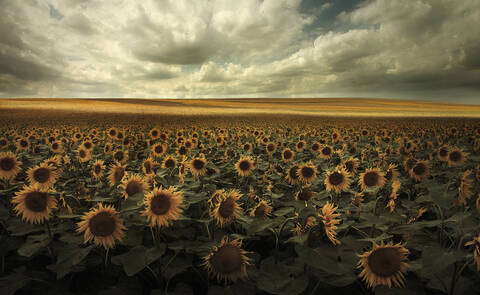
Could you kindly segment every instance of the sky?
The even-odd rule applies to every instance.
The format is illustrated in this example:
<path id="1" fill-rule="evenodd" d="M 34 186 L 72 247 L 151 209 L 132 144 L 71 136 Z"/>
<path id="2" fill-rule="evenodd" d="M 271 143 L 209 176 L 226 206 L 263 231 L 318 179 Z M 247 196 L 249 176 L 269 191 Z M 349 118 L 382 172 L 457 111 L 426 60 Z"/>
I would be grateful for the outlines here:
<path id="1" fill-rule="evenodd" d="M 480 104 L 480 0 L 194 0 L 149 0 L 137 1 L 115 0 L 106 1 L 90 0 L 0 0 L 0 97 L 137 98 L 213 98 L 236 97 L 368 97 L 413 99 Z"/>

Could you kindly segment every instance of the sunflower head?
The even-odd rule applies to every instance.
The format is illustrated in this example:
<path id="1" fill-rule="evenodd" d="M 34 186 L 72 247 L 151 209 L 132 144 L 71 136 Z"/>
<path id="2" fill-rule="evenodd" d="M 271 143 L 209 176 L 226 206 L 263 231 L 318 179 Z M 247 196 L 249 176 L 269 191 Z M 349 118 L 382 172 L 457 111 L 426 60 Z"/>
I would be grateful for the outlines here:
<path id="1" fill-rule="evenodd" d="M 142 215 L 147 216 L 147 221 L 149 221 L 151 226 L 163 226 L 168 227 L 171 221 L 178 219 L 183 210 L 183 195 L 181 191 L 177 191 L 175 187 L 170 187 L 169 189 L 155 188 L 149 193 L 144 198 L 145 211 L 142 212 Z"/>
<path id="2" fill-rule="evenodd" d="M 355 175 L 358 169 L 359 165 L 359 160 L 356 158 L 350 158 L 344 162 L 343 163 L 343 167 L 344 167 L 346 172 L 351 175 Z"/>
<path id="3" fill-rule="evenodd" d="M 360 182 L 362 190 L 364 190 L 375 187 L 381 187 L 383 186 L 385 182 L 384 173 L 379 170 L 381 169 L 377 168 L 369 168 L 371 169 L 367 169 L 364 173 L 360 174 Z"/>
<path id="4" fill-rule="evenodd" d="M 320 149 L 320 151 L 319 156 L 323 159 L 330 159 L 333 155 L 333 151 L 332 147 L 331 147 L 327 145 L 323 145 Z"/>
<path id="5" fill-rule="evenodd" d="M 81 221 L 77 223 L 77 232 L 79 233 L 84 232 L 84 242 L 86 243 L 93 240 L 94 244 L 97 246 L 102 246 L 106 249 L 113 248 L 115 244 L 115 240 L 121 241 L 125 233 L 124 234 L 125 227 L 122 220 L 118 216 L 117 212 L 113 206 L 108 205 L 104 207 L 100 202 L 98 208 L 94 208 L 82 216 Z"/>
<path id="6" fill-rule="evenodd" d="M 466 161 L 468 154 L 464 152 L 460 149 L 456 147 L 455 147 L 451 149 L 448 154 L 447 159 L 449 166 L 458 166 L 462 164 Z"/>
<path id="7" fill-rule="evenodd" d="M 299 153 L 300 152 L 304 150 L 306 146 L 306 142 L 303 140 L 301 140 L 297 142 L 296 145 L 296 149 Z"/>
<path id="8" fill-rule="evenodd" d="M 177 165 L 177 160 L 171 155 L 167 155 L 162 162 L 162 168 L 167 169 L 172 169 L 176 167 Z"/>
<path id="9" fill-rule="evenodd" d="M 427 161 L 418 161 L 409 171 L 410 176 L 416 180 L 416 181 L 420 181 L 428 177 L 430 173 L 430 169 L 429 162 Z"/>
<path id="10" fill-rule="evenodd" d="M 153 145 L 151 150 L 153 155 L 158 158 L 162 157 L 165 153 L 166 152 L 166 148 L 163 144 L 159 143 Z"/>
<path id="11" fill-rule="evenodd" d="M 289 169 L 286 176 L 287 181 L 292 185 L 298 184 L 299 182 L 299 178 L 297 172 L 297 171 L 299 167 L 298 165 L 292 165 Z"/>
<path id="12" fill-rule="evenodd" d="M 293 160 L 295 155 L 294 151 L 288 148 L 285 148 L 282 152 L 282 158 L 284 161 L 285 162 L 289 162 Z"/>
<path id="13" fill-rule="evenodd" d="M 261 219 L 269 217 L 271 215 L 272 209 L 271 205 L 267 202 L 263 200 L 261 200 L 252 210 L 250 213 L 250 215 Z"/>
<path id="14" fill-rule="evenodd" d="M 244 156 L 240 158 L 235 165 L 235 168 L 239 176 L 247 176 L 252 173 L 252 172 L 255 168 L 254 162 L 251 157 L 247 156 Z"/>
<path id="15" fill-rule="evenodd" d="M 105 168 L 104 161 L 102 160 L 96 160 L 92 167 L 92 172 L 93 178 L 97 180 L 101 178 L 103 175 Z"/>
<path id="16" fill-rule="evenodd" d="M 437 156 L 439 160 L 444 161 L 448 161 L 449 147 L 445 145 L 441 147 L 440 147 L 437 152 Z"/>
<path id="17" fill-rule="evenodd" d="M 126 169 L 126 165 L 114 164 L 116 165 L 111 166 L 108 178 L 110 186 L 112 187 L 117 184 L 121 182 L 125 174 Z"/>
<path id="18" fill-rule="evenodd" d="M 274 142 L 268 142 L 265 147 L 268 154 L 273 154 L 275 151 L 277 146 L 276 145 Z"/>
<path id="19" fill-rule="evenodd" d="M 5 152 L 0 152 L 0 179 L 10 180 L 11 179 L 15 178 L 17 175 L 21 170 L 20 165 L 22 165 L 22 162 L 17 159 L 16 155 L 9 151 Z"/>
<path id="20" fill-rule="evenodd" d="M 395 164 L 390 164 L 385 173 L 385 180 L 389 182 L 392 182 L 396 180 L 398 176 L 397 165 Z"/>
<path id="21" fill-rule="evenodd" d="M 146 191 L 148 187 L 147 183 L 146 183 L 144 178 L 141 175 L 137 174 L 133 174 L 129 175 L 127 174 L 123 179 L 120 188 L 124 189 L 123 194 L 124 198 L 126 199 L 138 193 L 142 193 Z"/>
<path id="22" fill-rule="evenodd" d="M 298 167 L 297 173 L 298 179 L 302 182 L 306 183 L 310 183 L 314 181 L 315 180 L 317 171 L 315 166 L 310 162 L 307 163 L 302 165 Z"/>
<path id="23" fill-rule="evenodd" d="M 45 163 L 42 163 L 38 165 L 27 170 L 27 178 L 31 184 L 38 184 L 42 188 L 48 188 L 53 186 L 56 181 L 58 176 L 57 172 L 55 168 Z"/>
<path id="24" fill-rule="evenodd" d="M 344 168 L 336 167 L 338 168 L 327 173 L 327 175 L 325 179 L 326 190 L 328 191 L 332 191 L 333 190 L 338 194 L 343 191 L 347 190 L 350 184 L 350 175 Z"/>
<path id="25" fill-rule="evenodd" d="M 296 200 L 304 201 L 308 201 L 312 199 L 315 196 L 315 192 L 314 192 L 307 188 L 304 188 L 297 192 L 296 197 L 295 195 Z"/>
<path id="26" fill-rule="evenodd" d="M 123 164 L 128 160 L 128 153 L 125 152 L 121 150 L 118 150 L 113 153 L 113 159 L 116 163 Z"/>
<path id="27" fill-rule="evenodd" d="M 28 186 L 24 186 L 22 190 L 16 193 L 11 202 L 15 205 L 14 210 L 18 215 L 22 214 L 22 220 L 32 223 L 42 223 L 46 220 L 50 219 L 52 209 L 57 208 L 57 201 L 55 197 L 50 194 L 54 191 L 46 187 L 41 187 L 38 183 Z"/>
<path id="28" fill-rule="evenodd" d="M 231 224 L 235 218 L 239 216 L 242 210 L 241 206 L 237 202 L 241 195 L 238 191 L 232 190 L 229 192 L 219 196 L 220 198 L 211 214 L 216 220 L 217 224 L 221 227 Z"/>
<path id="29" fill-rule="evenodd" d="M 189 168 L 192 173 L 195 176 L 193 177 L 204 176 L 206 173 L 206 160 L 203 158 L 195 158 L 191 160 L 189 164 Z"/>
<path id="30" fill-rule="evenodd" d="M 228 238 L 224 237 L 221 241 L 220 245 L 213 248 L 210 254 L 204 257 L 204 267 L 212 277 L 216 277 L 218 280 L 228 282 L 235 282 L 238 278 L 243 280 L 247 278 L 246 266 L 250 264 L 251 259 L 246 256 L 247 252 L 242 248 L 242 244 L 240 240 L 228 241 Z"/>
<path id="31" fill-rule="evenodd" d="M 382 243 L 381 245 L 373 244 L 373 249 L 364 253 L 359 255 L 360 259 L 357 265 L 357 268 L 363 268 L 359 276 L 371 288 L 381 285 L 392 287 L 392 282 L 395 287 L 403 287 L 405 284 L 405 280 L 404 276 L 409 266 L 407 262 L 409 251 L 401 244 L 393 244 L 391 241 L 387 244 Z"/>
<path id="32" fill-rule="evenodd" d="M 142 170 L 145 175 L 153 175 L 155 174 L 155 170 L 154 169 L 158 164 L 153 158 L 149 157 L 147 159 L 143 161 L 142 166 Z"/>

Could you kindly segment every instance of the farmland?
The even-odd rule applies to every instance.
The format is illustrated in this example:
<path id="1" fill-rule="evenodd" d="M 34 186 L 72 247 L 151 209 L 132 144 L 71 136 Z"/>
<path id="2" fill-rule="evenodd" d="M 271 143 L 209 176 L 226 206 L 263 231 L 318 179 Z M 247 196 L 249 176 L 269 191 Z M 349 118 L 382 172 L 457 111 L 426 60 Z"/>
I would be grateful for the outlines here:
<path id="1" fill-rule="evenodd" d="M 0 294 L 270 294 L 287 295 L 310 294 L 473 294 L 480 292 L 480 123 L 478 106 L 439 105 L 422 102 L 378 100 L 287 100 L 146 100 L 0 100 L 0 180 Z"/>

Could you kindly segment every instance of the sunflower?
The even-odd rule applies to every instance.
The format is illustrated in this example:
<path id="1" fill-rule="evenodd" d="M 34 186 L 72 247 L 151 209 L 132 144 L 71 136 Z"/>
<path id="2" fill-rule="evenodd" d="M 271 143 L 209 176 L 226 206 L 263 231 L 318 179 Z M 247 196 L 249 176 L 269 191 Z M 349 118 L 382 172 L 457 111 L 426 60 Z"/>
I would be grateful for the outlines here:
<path id="1" fill-rule="evenodd" d="M 177 160 L 171 155 L 169 155 L 165 157 L 162 163 L 162 168 L 166 169 L 170 169 L 175 168 L 177 164 Z"/>
<path id="2" fill-rule="evenodd" d="M 154 128 L 150 130 L 149 135 L 151 138 L 151 139 L 155 140 L 155 139 L 159 138 L 160 134 L 160 133 L 159 129 L 155 128 Z"/>
<path id="3" fill-rule="evenodd" d="M 330 159 L 333 155 L 333 150 L 330 146 L 326 145 L 323 145 L 320 149 L 319 157 L 323 159 Z"/>
<path id="4" fill-rule="evenodd" d="M 389 164 L 389 166 L 386 171 L 385 174 L 385 179 L 387 182 L 391 182 L 395 181 L 398 177 L 397 165 L 395 164 Z"/>
<path id="5" fill-rule="evenodd" d="M 24 150 L 24 151 L 29 149 L 30 145 L 30 141 L 26 138 L 22 138 L 18 140 L 16 144 L 18 150 Z"/>
<path id="6" fill-rule="evenodd" d="M 22 162 L 18 160 L 15 154 L 9 151 L 5 152 L 0 152 L 0 179 L 10 180 L 11 179 L 15 178 L 17 175 L 21 170 L 20 165 L 22 165 Z"/>
<path id="7" fill-rule="evenodd" d="M 125 174 L 126 169 L 126 165 L 115 164 L 110 168 L 109 173 L 108 179 L 109 181 L 109 185 L 112 187 L 117 184 L 120 183 Z"/>
<path id="8" fill-rule="evenodd" d="M 128 160 L 128 153 L 125 152 L 121 150 L 118 150 L 113 153 L 113 158 L 116 163 L 123 164 Z"/>
<path id="9" fill-rule="evenodd" d="M 449 152 L 447 157 L 449 166 L 451 167 L 453 166 L 457 166 L 462 164 L 465 162 L 468 155 L 469 154 L 462 151 L 462 150 L 456 147 L 453 147 Z"/>
<path id="10" fill-rule="evenodd" d="M 211 216 L 215 218 L 218 225 L 223 228 L 226 225 L 228 225 L 233 222 L 234 219 L 239 216 L 242 210 L 241 206 L 236 202 L 242 195 L 236 190 L 231 190 L 227 195 L 227 193 L 219 195 L 220 199 L 217 203 L 215 207 L 211 212 Z"/>
<path id="11" fill-rule="evenodd" d="M 168 189 L 164 189 L 160 188 L 155 188 L 149 193 L 145 195 L 143 202 L 146 208 L 142 213 L 143 216 L 147 216 L 147 222 L 150 222 L 150 226 L 163 226 L 168 227 L 170 222 L 178 219 L 183 210 L 183 195 L 181 191 L 176 191 L 176 187 L 171 187 Z"/>
<path id="12" fill-rule="evenodd" d="M 274 153 L 276 149 L 276 144 L 272 142 L 269 142 L 267 143 L 265 148 L 267 153 L 270 155 Z"/>
<path id="13" fill-rule="evenodd" d="M 54 153 L 60 153 L 62 150 L 62 142 L 60 141 L 55 141 L 50 144 L 50 150 Z"/>
<path id="14" fill-rule="evenodd" d="M 405 284 L 405 280 L 404 276 L 409 266 L 406 261 L 410 252 L 401 243 L 395 244 L 391 242 L 384 244 L 383 242 L 378 246 L 374 241 L 373 245 L 373 249 L 364 253 L 359 255 L 360 259 L 357 265 L 357 268 L 364 268 L 358 276 L 367 283 L 368 287 L 373 288 L 380 285 L 387 286 L 391 288 L 392 284 L 397 287 L 403 287 Z"/>
<path id="15" fill-rule="evenodd" d="M 299 182 L 299 178 L 297 174 L 297 171 L 299 167 L 298 165 L 292 165 L 289 169 L 287 174 L 286 177 L 287 181 L 292 185 L 298 184 Z"/>
<path id="16" fill-rule="evenodd" d="M 203 176 L 206 174 L 206 160 L 203 158 L 195 158 L 191 160 L 189 164 L 189 168 L 194 177 Z"/>
<path id="17" fill-rule="evenodd" d="M 255 168 L 254 162 L 251 157 L 247 156 L 244 156 L 240 158 L 235 165 L 235 168 L 239 176 L 246 176 L 250 175 Z"/>
<path id="18" fill-rule="evenodd" d="M 336 237 L 337 235 L 337 231 L 336 233 L 337 226 L 335 226 L 341 222 L 342 221 L 338 218 L 340 214 L 334 212 L 339 208 L 333 205 L 335 204 L 328 202 L 322 207 L 322 212 L 320 215 L 321 218 L 325 228 L 325 233 L 328 239 L 335 245 L 337 245 L 341 243 Z"/>
<path id="19" fill-rule="evenodd" d="M 359 166 L 359 160 L 356 158 L 350 157 L 349 159 L 343 162 L 343 166 L 348 174 L 352 176 L 356 174 Z"/>
<path id="20" fill-rule="evenodd" d="M 155 173 L 155 167 L 159 165 L 158 164 L 153 158 L 149 157 L 147 159 L 143 161 L 142 166 L 142 170 L 145 175 L 154 175 Z"/>
<path id="21" fill-rule="evenodd" d="M 9 143 L 8 139 L 4 137 L 0 137 L 0 148 L 6 148 L 8 147 L 8 143 Z"/>
<path id="22" fill-rule="evenodd" d="M 377 168 L 370 168 L 365 171 L 365 172 L 360 174 L 360 182 L 362 190 L 365 190 L 374 187 L 381 187 L 383 186 L 385 182 L 384 173 L 379 170 L 381 169 Z"/>
<path id="23" fill-rule="evenodd" d="M 412 157 L 409 157 L 404 160 L 404 169 L 407 173 L 408 172 L 414 167 L 417 162 L 417 160 L 416 159 Z"/>
<path id="24" fill-rule="evenodd" d="M 474 251 L 474 260 L 476 264 L 477 271 L 480 272 L 480 235 L 479 235 L 472 240 L 464 244 L 466 245 L 463 246 L 475 246 Z"/>
<path id="25" fill-rule="evenodd" d="M 445 162 L 448 161 L 449 147 L 445 145 L 441 147 L 440 147 L 437 152 L 437 156 L 439 159 L 440 160 Z"/>
<path id="26" fill-rule="evenodd" d="M 92 150 L 93 152 L 94 146 L 94 145 L 91 140 L 85 140 L 82 144 L 82 146 L 86 149 L 91 152 Z"/>
<path id="27" fill-rule="evenodd" d="M 266 218 L 270 216 L 272 211 L 272 208 L 270 204 L 266 201 L 264 200 L 262 200 L 251 210 L 250 215 L 257 218 Z"/>
<path id="28" fill-rule="evenodd" d="M 288 148 L 285 148 L 282 152 L 282 158 L 284 161 L 285 162 L 289 162 L 293 160 L 295 155 L 295 152 Z"/>
<path id="29" fill-rule="evenodd" d="M 48 188 L 53 186 L 57 179 L 58 175 L 55 168 L 45 163 L 42 163 L 38 165 L 27 170 L 27 177 L 30 184 L 34 184 L 38 183 L 40 188 Z"/>
<path id="30" fill-rule="evenodd" d="M 252 149 L 252 145 L 249 143 L 245 143 L 243 146 L 243 150 L 246 152 L 248 152 Z"/>
<path id="31" fill-rule="evenodd" d="M 297 142 L 296 145 L 296 149 L 298 152 L 302 152 L 305 148 L 306 146 L 306 142 L 303 140 L 301 140 Z"/>
<path id="32" fill-rule="evenodd" d="M 37 183 L 29 186 L 24 186 L 20 192 L 16 192 L 11 201 L 15 205 L 14 210 L 18 215 L 22 214 L 22 220 L 32 223 L 42 223 L 46 220 L 50 219 L 52 209 L 57 208 L 57 201 L 55 197 L 51 195 L 54 191 L 46 187 L 40 187 Z"/>
<path id="33" fill-rule="evenodd" d="M 105 168 L 104 161 L 102 160 L 96 160 L 93 165 L 92 168 L 92 173 L 93 177 L 95 180 L 99 180 L 103 175 Z"/>
<path id="34" fill-rule="evenodd" d="M 426 178 L 430 175 L 430 166 L 428 161 L 418 161 L 409 171 L 410 176 L 416 180 L 416 181 L 420 181 Z"/>
<path id="35" fill-rule="evenodd" d="M 158 143 L 153 145 L 151 150 L 154 156 L 155 157 L 159 158 L 163 156 L 164 155 L 166 151 L 166 147 L 161 143 Z"/>
<path id="36" fill-rule="evenodd" d="M 296 196 L 295 194 L 295 199 L 297 200 L 304 201 L 308 201 L 314 197 L 315 193 L 309 189 L 305 188 L 297 192 Z"/>
<path id="37" fill-rule="evenodd" d="M 104 153 L 107 154 L 111 152 L 113 148 L 112 149 L 112 144 L 110 143 L 106 143 L 104 147 Z"/>
<path id="38" fill-rule="evenodd" d="M 250 265 L 251 259 L 246 256 L 248 252 L 242 249 L 242 244 L 240 240 L 228 241 L 228 237 L 223 237 L 219 246 L 214 246 L 210 254 L 204 257 L 204 268 L 208 271 L 209 275 L 217 278 L 217 280 L 224 280 L 226 283 L 230 281 L 235 282 L 238 278 L 243 280 L 247 278 L 246 266 Z"/>
<path id="39" fill-rule="evenodd" d="M 91 158 L 91 154 L 88 150 L 83 147 L 80 147 L 77 152 L 77 158 L 80 163 L 88 162 Z"/>
<path id="40" fill-rule="evenodd" d="M 182 145 L 178 147 L 176 152 L 179 157 L 182 157 L 187 155 L 188 151 L 188 149 L 183 145 Z"/>
<path id="41" fill-rule="evenodd" d="M 327 173 L 325 180 L 326 190 L 329 192 L 333 190 L 338 194 L 343 191 L 347 190 L 350 184 L 350 175 L 346 170 L 345 168 L 341 168 L 337 167 L 336 169 L 331 171 Z"/>
<path id="42" fill-rule="evenodd" d="M 317 171 L 315 166 L 310 162 L 308 162 L 298 167 L 297 173 L 298 179 L 302 182 L 306 183 L 310 183 L 314 181 L 316 177 L 316 173 Z"/>
<path id="43" fill-rule="evenodd" d="M 108 132 L 108 136 L 113 139 L 115 139 L 117 135 L 118 131 L 118 129 L 114 127 L 113 127 L 109 129 Z"/>
<path id="44" fill-rule="evenodd" d="M 462 174 L 460 178 L 460 183 L 457 190 L 458 190 L 458 196 L 455 203 L 458 205 L 463 204 L 461 205 L 466 205 L 466 200 L 471 198 L 472 194 L 473 194 L 472 189 L 472 185 L 473 179 L 469 177 L 471 176 L 473 171 L 471 170 L 467 170 L 462 173 Z"/>
<path id="45" fill-rule="evenodd" d="M 132 174 L 130 175 L 126 174 L 123 178 L 121 182 L 120 188 L 124 189 L 123 195 L 125 199 L 134 195 L 138 193 L 142 193 L 146 191 L 148 188 L 148 186 L 144 179 L 141 175 L 137 174 Z"/>
<path id="46" fill-rule="evenodd" d="M 119 218 L 118 214 L 114 207 L 109 205 L 105 206 L 104 207 L 100 202 L 98 208 L 93 208 L 87 213 L 86 213 L 80 218 L 83 220 L 77 223 L 77 232 L 79 233 L 84 232 L 84 243 L 94 240 L 93 241 L 96 246 L 102 246 L 106 249 L 114 248 L 115 240 L 121 241 L 125 234 L 124 231 L 126 229 L 121 218 Z"/>

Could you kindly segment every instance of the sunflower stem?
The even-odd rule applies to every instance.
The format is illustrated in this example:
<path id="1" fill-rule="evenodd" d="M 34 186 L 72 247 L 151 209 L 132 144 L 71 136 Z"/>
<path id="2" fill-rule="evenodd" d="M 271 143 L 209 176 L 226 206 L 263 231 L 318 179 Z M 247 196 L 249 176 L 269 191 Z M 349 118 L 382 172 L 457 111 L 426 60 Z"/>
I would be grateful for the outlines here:
<path id="1" fill-rule="evenodd" d="M 48 220 L 45 221 L 45 222 L 47 230 L 48 235 L 50 240 L 52 239 L 52 235 Z"/>
<path id="2" fill-rule="evenodd" d="M 157 244 L 155 235 L 153 230 L 153 226 L 150 226 L 150 231 L 152 236 L 152 240 L 155 247 L 157 247 Z"/>
<path id="3" fill-rule="evenodd" d="M 107 248 L 105 252 L 104 263 L 105 269 L 107 268 L 108 262 L 109 248 Z"/>

